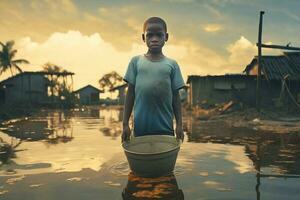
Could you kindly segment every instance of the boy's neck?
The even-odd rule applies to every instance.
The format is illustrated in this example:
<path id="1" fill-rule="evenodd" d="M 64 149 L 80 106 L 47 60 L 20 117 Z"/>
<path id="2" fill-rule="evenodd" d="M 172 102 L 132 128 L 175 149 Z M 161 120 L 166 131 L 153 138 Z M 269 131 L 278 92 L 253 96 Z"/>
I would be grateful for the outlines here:
<path id="1" fill-rule="evenodd" d="M 155 51 L 155 52 L 148 50 L 148 52 L 144 55 L 147 57 L 151 59 L 152 60 L 158 60 L 164 57 L 164 56 L 161 50 L 159 51 Z"/>

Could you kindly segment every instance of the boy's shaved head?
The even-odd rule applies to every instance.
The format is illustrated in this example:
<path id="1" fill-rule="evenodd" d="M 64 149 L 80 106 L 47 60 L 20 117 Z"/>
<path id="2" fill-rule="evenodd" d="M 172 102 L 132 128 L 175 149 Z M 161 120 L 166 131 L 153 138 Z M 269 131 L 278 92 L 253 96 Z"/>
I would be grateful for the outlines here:
<path id="1" fill-rule="evenodd" d="M 167 31 L 167 27 L 166 23 L 162 18 L 156 17 L 151 17 L 147 19 L 144 23 L 143 28 L 143 32 L 145 32 L 146 28 L 149 23 L 160 23 L 163 27 L 166 33 Z"/>

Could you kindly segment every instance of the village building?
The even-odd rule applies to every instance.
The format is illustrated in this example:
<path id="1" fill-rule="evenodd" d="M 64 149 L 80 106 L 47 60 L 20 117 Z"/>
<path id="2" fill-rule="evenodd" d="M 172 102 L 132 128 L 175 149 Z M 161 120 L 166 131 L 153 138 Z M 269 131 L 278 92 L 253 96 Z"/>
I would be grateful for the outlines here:
<path id="1" fill-rule="evenodd" d="M 188 76 L 187 84 L 189 85 L 188 101 L 189 105 L 194 106 L 202 104 L 204 102 L 208 102 L 212 104 L 232 101 L 238 101 L 250 105 L 255 105 L 256 96 L 257 74 L 257 56 L 245 67 L 244 74 L 233 74 L 210 76 L 200 76 L 194 75 Z M 262 56 L 262 64 L 261 100 L 262 105 L 273 105 L 284 104 L 285 102 L 284 98 L 289 99 L 295 103 L 299 103 L 300 99 L 300 52 L 284 52 L 283 55 L 275 56 Z"/>
<path id="2" fill-rule="evenodd" d="M 78 99 L 80 104 L 85 105 L 92 105 L 99 104 L 100 102 L 100 93 L 101 93 L 105 92 L 91 85 L 87 85 L 87 86 L 81 88 L 75 91 L 74 90 L 75 95 Z"/>
<path id="3" fill-rule="evenodd" d="M 299 106 L 300 102 L 300 52 L 283 52 L 283 55 L 267 56 L 262 56 L 261 59 L 262 81 L 261 89 L 262 91 L 261 100 L 262 98 L 262 104 L 273 104 L 279 106 L 286 106 L 290 105 Z M 246 67 L 244 71 L 247 75 L 257 75 L 257 56 Z"/>
<path id="4" fill-rule="evenodd" d="M 34 72 L 23 72 L 15 75 L 4 80 L 0 82 L 0 105 L 8 104 L 13 105 L 18 104 L 22 105 L 27 104 L 42 105 L 46 105 L 54 103 L 54 89 L 57 83 L 54 82 L 54 78 L 58 79 L 58 78 L 62 77 L 63 81 L 66 86 L 68 85 L 66 78 L 68 76 L 72 76 L 75 74 L 71 72 L 51 72 L 38 71 Z M 72 88 L 72 84 L 68 87 Z"/>
<path id="5" fill-rule="evenodd" d="M 38 104 L 46 102 L 48 100 L 48 96 L 47 92 L 50 84 L 49 80 L 46 78 L 44 73 L 36 72 L 23 72 L 0 82 L 0 104 L 4 104 L 29 103 Z"/>
<path id="6" fill-rule="evenodd" d="M 234 99 L 244 101 L 250 104 L 255 101 L 255 76 L 246 76 L 242 74 L 230 74 L 226 75 L 204 76 L 191 75 L 193 76 L 188 76 L 187 83 L 189 85 L 188 96 L 188 101 L 189 105 L 194 106 L 199 105 L 203 103 L 215 104 L 230 101 Z"/>

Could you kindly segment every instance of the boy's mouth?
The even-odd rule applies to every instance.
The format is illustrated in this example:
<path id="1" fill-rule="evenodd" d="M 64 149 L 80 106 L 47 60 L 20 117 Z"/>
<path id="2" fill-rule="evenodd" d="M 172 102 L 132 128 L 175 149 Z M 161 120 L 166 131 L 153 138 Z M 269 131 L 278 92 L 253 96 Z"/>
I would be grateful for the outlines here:
<path id="1" fill-rule="evenodd" d="M 150 45 L 151 48 L 156 48 L 160 47 L 160 45 Z"/>

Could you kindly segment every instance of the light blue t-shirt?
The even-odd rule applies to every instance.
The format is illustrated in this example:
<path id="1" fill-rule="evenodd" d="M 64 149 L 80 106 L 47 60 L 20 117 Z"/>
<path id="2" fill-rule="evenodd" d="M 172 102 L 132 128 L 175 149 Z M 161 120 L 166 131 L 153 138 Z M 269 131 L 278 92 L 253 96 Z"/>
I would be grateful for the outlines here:
<path id="1" fill-rule="evenodd" d="M 172 105 L 173 91 L 180 89 L 185 85 L 181 73 L 180 69 L 176 61 L 166 57 L 158 61 L 151 61 L 143 55 L 139 55 L 132 58 L 128 66 L 128 68 L 124 78 L 125 81 L 135 86 L 134 120 L 134 132 L 135 136 L 162 134 L 170 135 L 174 135 L 173 124 L 173 109 Z"/>

